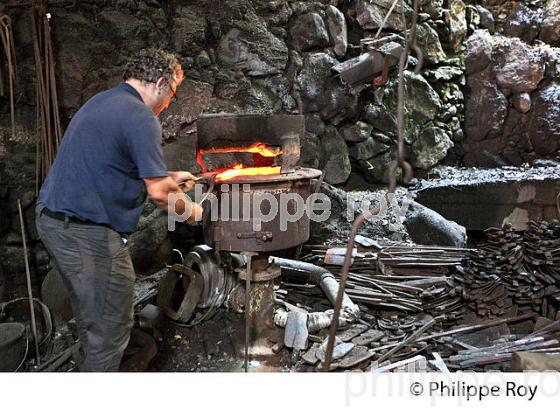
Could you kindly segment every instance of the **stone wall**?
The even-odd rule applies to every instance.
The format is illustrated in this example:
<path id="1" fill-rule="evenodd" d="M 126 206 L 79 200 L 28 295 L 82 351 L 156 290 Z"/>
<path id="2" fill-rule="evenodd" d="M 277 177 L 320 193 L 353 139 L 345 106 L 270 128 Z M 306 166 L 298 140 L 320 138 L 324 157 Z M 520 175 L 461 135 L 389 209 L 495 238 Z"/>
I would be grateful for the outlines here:
<path id="1" fill-rule="evenodd" d="M 94 94 L 118 83 L 122 64 L 130 54 L 147 45 L 162 47 L 180 54 L 188 78 L 178 92 L 179 103 L 171 106 L 161 117 L 170 165 L 197 171 L 194 156 L 196 118 L 206 112 L 305 113 L 307 133 L 302 142 L 302 164 L 327 170 L 326 181 L 341 185 L 352 175 L 371 183 L 384 182 L 386 165 L 394 159 L 396 134 L 396 68 L 391 71 L 388 84 L 348 89 L 332 74 L 333 65 L 359 55 L 359 39 L 373 36 L 393 1 L 387 0 L 334 0 L 329 2 L 242 0 L 210 0 L 163 2 L 156 0 L 99 0 L 71 1 L 59 0 L 50 7 L 63 124 L 67 124 L 82 104 Z M 529 2 L 483 0 L 479 6 L 458 0 L 422 0 L 417 40 L 425 55 L 425 66 L 420 76 L 407 71 L 407 107 L 406 138 L 408 155 L 416 170 L 427 170 L 439 163 L 490 166 L 506 163 L 517 164 L 539 157 L 553 158 L 559 145 L 558 114 L 559 48 L 559 0 L 536 0 Z M 12 144 L 33 143 L 35 84 L 28 7 L 12 7 L 7 10 L 13 20 L 20 77 L 17 90 L 18 137 Z M 404 21 L 398 8 L 388 20 L 381 37 L 403 42 Z M 6 98 L 0 108 L 0 133 L 6 133 L 9 119 Z M 411 15 L 411 0 L 406 0 L 404 15 Z M 415 57 L 410 57 L 409 71 L 415 66 Z"/>
<path id="2" fill-rule="evenodd" d="M 388 0 L 363 0 L 322 2 L 302 1 L 225 0 L 179 1 L 174 2 L 85 0 L 76 2 L 58 2 L 50 7 L 63 119 L 66 124 L 82 104 L 96 93 L 119 82 L 122 64 L 132 52 L 149 45 L 162 47 L 179 54 L 187 71 L 187 80 L 178 92 L 179 103 L 169 108 L 161 117 L 170 165 L 188 167 L 196 171 L 192 149 L 196 136 L 193 132 L 196 120 L 203 112 L 305 113 L 308 132 L 302 142 L 302 164 L 327 170 L 326 181 L 336 184 L 344 183 L 352 172 L 363 177 L 369 182 L 383 182 L 386 166 L 394 157 L 396 134 L 396 69 L 392 70 L 389 83 L 381 87 L 373 86 L 348 89 L 332 73 L 332 66 L 359 54 L 359 40 L 375 33 L 392 2 Z M 423 1 L 418 31 L 419 43 L 425 54 L 425 71 L 419 76 L 407 71 L 407 98 L 411 117 L 407 122 L 407 143 L 414 166 L 426 170 L 441 161 L 455 142 L 463 138 L 461 127 L 463 106 L 461 88 L 464 81 L 461 49 L 467 29 L 465 6 L 461 0 Z M 34 80 L 29 15 L 27 8 L 12 7 L 8 10 L 13 19 L 21 78 L 18 88 L 18 123 L 23 129 L 22 135 L 31 133 L 34 122 Z M 391 34 L 402 44 L 404 24 L 401 13 L 397 9 L 389 19 L 382 37 Z M 3 108 L 0 124 L 7 126 L 7 110 Z M 410 1 L 405 1 L 405 15 L 411 16 Z M 413 68 L 416 59 L 410 58 L 409 69 Z M 174 141 L 186 149 L 177 151 Z"/>
<path id="3" fill-rule="evenodd" d="M 502 165 L 519 165 L 530 162 L 538 158 L 559 159 L 560 137 L 560 47 L 560 1 L 556 0 L 523 2 L 486 0 L 482 2 L 488 9 L 479 6 L 471 9 L 473 22 L 479 26 L 466 41 L 465 63 L 467 78 L 467 97 L 465 113 L 465 140 L 459 150 L 465 166 L 495 167 Z"/>

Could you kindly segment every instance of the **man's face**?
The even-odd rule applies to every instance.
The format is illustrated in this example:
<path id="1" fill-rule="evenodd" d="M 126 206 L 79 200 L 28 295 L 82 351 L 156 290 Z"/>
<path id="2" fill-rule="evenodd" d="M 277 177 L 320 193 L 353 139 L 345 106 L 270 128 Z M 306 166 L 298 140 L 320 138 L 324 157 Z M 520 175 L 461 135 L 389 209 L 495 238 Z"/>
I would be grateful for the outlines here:
<path id="1" fill-rule="evenodd" d="M 163 89 L 159 95 L 156 104 L 154 108 L 154 113 L 159 116 L 170 104 L 176 100 L 176 93 L 178 88 L 181 84 L 183 80 L 183 73 L 181 69 L 179 69 L 174 73 L 173 79 L 169 80 L 163 78 L 163 82 L 164 86 Z"/>

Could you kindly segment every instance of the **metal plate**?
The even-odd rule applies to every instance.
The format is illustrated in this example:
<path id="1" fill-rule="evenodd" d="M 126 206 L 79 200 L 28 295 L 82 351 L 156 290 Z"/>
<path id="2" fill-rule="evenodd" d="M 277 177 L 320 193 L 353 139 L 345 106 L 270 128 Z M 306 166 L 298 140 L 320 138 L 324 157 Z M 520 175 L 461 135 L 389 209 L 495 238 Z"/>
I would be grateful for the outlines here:
<path id="1" fill-rule="evenodd" d="M 205 149 L 223 147 L 232 147 L 231 142 L 235 141 L 238 142 L 237 146 L 243 146 L 243 144 L 251 144 L 257 141 L 272 145 L 281 145 L 282 138 L 290 135 L 303 136 L 305 128 L 303 115 L 297 115 L 281 114 L 277 115 L 261 114 L 249 114 L 245 115 L 231 114 L 207 114 L 200 117 L 197 121 L 197 144 L 199 148 Z"/>

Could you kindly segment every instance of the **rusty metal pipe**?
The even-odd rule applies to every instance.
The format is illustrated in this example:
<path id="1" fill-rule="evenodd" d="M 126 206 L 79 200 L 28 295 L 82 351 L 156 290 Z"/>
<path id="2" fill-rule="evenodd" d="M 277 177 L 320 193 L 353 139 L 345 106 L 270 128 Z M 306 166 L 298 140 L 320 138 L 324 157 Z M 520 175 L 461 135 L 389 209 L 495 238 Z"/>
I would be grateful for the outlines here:
<path id="1" fill-rule="evenodd" d="M 296 282 L 312 283 L 320 287 L 331 304 L 336 307 L 337 297 L 340 287 L 338 282 L 335 277 L 331 272 L 324 268 L 310 263 L 276 257 L 272 257 L 271 262 L 280 266 L 283 279 Z M 349 313 L 357 315 L 359 312 L 359 307 L 353 303 L 349 296 L 343 291 L 341 308 Z"/>

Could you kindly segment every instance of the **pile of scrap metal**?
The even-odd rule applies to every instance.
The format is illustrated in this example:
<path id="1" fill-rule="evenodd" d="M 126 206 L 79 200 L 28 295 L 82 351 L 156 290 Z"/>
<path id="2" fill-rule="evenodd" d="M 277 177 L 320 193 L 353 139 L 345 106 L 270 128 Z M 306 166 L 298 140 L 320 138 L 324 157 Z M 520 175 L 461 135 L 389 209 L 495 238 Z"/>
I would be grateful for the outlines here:
<path id="1" fill-rule="evenodd" d="M 432 327 L 448 327 L 458 322 L 465 308 L 461 298 L 462 289 L 456 286 L 450 274 L 452 267 L 460 265 L 468 250 L 417 246 L 413 248 L 394 244 L 384 247 L 377 242 L 358 236 L 357 241 L 359 245 L 352 254 L 352 271 L 349 275 L 338 324 L 339 328 L 336 339 L 331 369 L 368 368 L 377 358 L 386 364 L 407 359 L 427 350 L 428 344 L 424 342 L 413 343 L 414 339 Z M 283 276 L 282 287 L 276 293 L 277 298 L 284 308 L 277 311 L 276 324 L 286 327 L 285 345 L 294 348 L 294 360 L 301 353 L 302 362 L 308 365 L 321 366 L 324 361 L 327 342 L 327 325 L 332 319 L 332 308 L 336 292 L 328 292 L 313 285 L 313 281 L 301 284 L 301 274 L 290 275 L 287 271 Z M 315 263 L 291 261 L 290 265 L 282 268 L 288 271 L 300 265 L 322 277 L 331 276 L 333 283 L 340 272 L 340 265 L 346 249 L 317 246 L 305 246 L 309 253 L 301 259 Z M 357 323 L 347 319 L 349 298 L 359 304 L 360 315 Z M 308 318 L 324 317 L 329 320 L 317 322 Z M 295 339 L 299 341 L 296 347 L 290 342 Z M 328 304 L 322 294 L 328 295 Z M 439 366 L 441 360 L 434 359 Z M 353 320 L 358 315 L 350 315 Z"/>
<path id="2" fill-rule="evenodd" d="M 334 310 L 329 307 L 326 311 L 321 308 L 311 311 L 288 301 L 285 297 L 288 293 L 277 292 L 278 302 L 282 306 L 274 311 L 274 323 L 278 326 L 286 328 L 284 339 L 284 345 L 292 349 L 296 359 L 301 351 L 307 349 L 309 333 L 313 333 L 329 327 L 332 323 Z M 297 286 L 308 287 L 306 286 L 319 287 L 330 303 L 334 306 L 339 289 L 339 285 L 333 274 L 326 269 L 309 263 L 281 258 L 274 258 L 274 263 L 281 267 L 283 281 Z M 339 319 L 339 326 L 344 327 L 356 322 L 360 316 L 360 308 L 345 294 L 342 303 L 342 309 Z"/>
<path id="3" fill-rule="evenodd" d="M 360 370 L 392 371 L 396 369 L 449 371 L 462 369 L 477 370 L 511 370 L 513 352 L 539 352 L 550 355 L 560 353 L 560 322 L 551 322 L 556 316 L 557 277 L 560 224 L 553 222 L 530 223 L 527 232 L 494 229 L 487 231 L 488 239 L 479 250 L 382 243 L 357 235 L 345 292 L 359 306 L 360 314 L 357 323 L 345 322 L 345 308 L 341 311 L 330 370 Z M 282 287 L 276 293 L 278 300 L 285 308 L 293 326 L 286 325 L 286 339 L 299 338 L 298 352 L 301 356 L 300 366 L 324 367 L 329 332 L 304 325 L 307 318 L 330 307 L 332 296 L 327 302 L 318 286 L 291 281 L 289 275 L 283 275 Z M 319 245 L 306 245 L 307 254 L 300 259 L 338 277 L 346 249 Z M 478 268 L 479 276 L 467 276 L 465 267 Z M 495 318 L 499 310 L 512 306 L 501 318 Z M 510 301 L 498 302 L 501 295 Z M 542 308 L 545 300 L 548 308 Z M 545 318 L 547 311 L 550 319 Z"/>
<path id="4" fill-rule="evenodd" d="M 423 370 L 444 372 L 465 369 L 482 371 L 492 369 L 511 370 L 512 352 L 540 352 L 550 354 L 560 353 L 559 322 L 554 322 L 539 329 L 532 321 L 539 318 L 533 313 L 502 319 L 486 320 L 473 324 L 468 324 L 437 331 L 433 328 L 445 321 L 445 315 L 433 317 L 427 314 L 405 315 L 392 314 L 388 316 L 379 310 L 377 317 L 363 311 L 357 324 L 340 324 L 335 341 L 333 357 L 329 370 L 357 370 L 382 372 L 402 369 L 408 371 Z M 301 371 L 307 368 L 323 369 L 328 339 L 328 329 L 308 333 L 304 321 L 309 312 L 322 307 L 318 301 L 305 294 L 300 296 L 300 302 L 289 313 L 294 316 L 292 329 L 288 324 L 285 337 L 289 340 L 296 339 L 300 350 L 301 358 L 297 365 Z M 515 334 L 518 324 L 528 325 L 536 329 L 528 334 Z M 295 303 L 299 292 L 293 288 L 289 292 L 284 293 L 285 299 Z M 312 306 L 301 304 L 302 299 L 314 302 Z M 299 356 L 293 355 L 295 361 Z"/>
<path id="5" fill-rule="evenodd" d="M 478 316 L 491 318 L 534 311 L 550 319 L 556 319 L 560 305 L 560 290 L 557 286 L 560 280 L 560 222 L 530 222 L 527 231 L 493 228 L 486 231 L 486 239 L 477 250 L 470 251 L 470 258 L 461 266 L 457 267 L 454 276 L 466 289 L 465 298 L 470 308 L 477 312 Z"/>
<path id="6" fill-rule="evenodd" d="M 483 337 L 485 329 L 500 328 L 507 323 L 525 322 L 535 317 L 534 313 L 516 317 L 483 322 L 476 324 L 455 327 L 449 330 L 428 333 L 428 330 L 444 318 L 440 316 L 435 318 L 425 315 L 418 315 L 410 318 L 394 316 L 384 319 L 375 319 L 367 315 L 356 324 L 341 328 L 336 337 L 332 363 L 329 370 L 337 370 L 390 371 L 402 368 L 413 370 L 420 364 L 419 370 L 430 370 L 447 371 L 465 368 L 483 370 L 488 369 L 488 365 L 498 363 L 501 370 L 508 370 L 511 365 L 511 353 L 521 351 L 559 352 L 556 332 L 536 333 L 527 336 L 515 335 L 504 336 L 491 340 L 491 345 L 482 344 L 475 347 L 462 341 L 462 337 L 470 336 L 488 343 L 488 338 Z M 309 345 L 301 357 L 300 365 L 304 368 L 308 366 L 322 368 L 325 360 L 328 333 L 326 329 L 314 334 L 307 335 Z M 500 353 L 499 357 L 493 356 L 496 352 Z M 422 368 L 422 363 L 430 365 Z"/>

